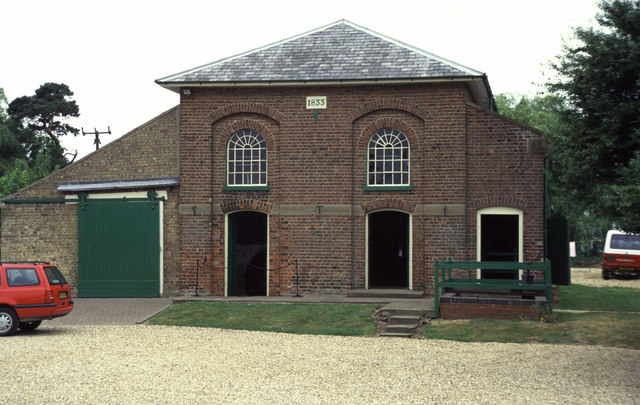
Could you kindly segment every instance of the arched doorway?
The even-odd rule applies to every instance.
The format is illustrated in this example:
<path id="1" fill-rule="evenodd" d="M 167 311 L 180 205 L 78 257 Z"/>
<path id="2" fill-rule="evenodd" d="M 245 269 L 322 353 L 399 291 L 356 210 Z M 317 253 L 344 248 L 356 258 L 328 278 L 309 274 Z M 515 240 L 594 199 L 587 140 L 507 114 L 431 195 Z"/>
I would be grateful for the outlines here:
<path id="1" fill-rule="evenodd" d="M 478 248 L 477 253 L 477 257 L 479 261 L 497 261 L 522 262 L 523 246 L 523 236 L 522 227 L 523 222 L 522 211 L 517 209 L 505 207 L 492 207 L 479 210 L 477 216 L 477 244 Z M 480 275 L 481 278 L 504 279 L 518 278 L 518 274 L 509 271 L 499 270 L 483 269 Z"/>
<path id="2" fill-rule="evenodd" d="M 369 214 L 367 223 L 368 233 L 368 288 L 409 288 L 410 284 L 410 215 L 397 211 L 378 211 Z"/>
<path id="3" fill-rule="evenodd" d="M 267 295 L 267 255 L 268 216 L 263 213 L 251 211 L 239 211 L 227 215 L 227 271 L 226 296 L 256 296 Z"/>

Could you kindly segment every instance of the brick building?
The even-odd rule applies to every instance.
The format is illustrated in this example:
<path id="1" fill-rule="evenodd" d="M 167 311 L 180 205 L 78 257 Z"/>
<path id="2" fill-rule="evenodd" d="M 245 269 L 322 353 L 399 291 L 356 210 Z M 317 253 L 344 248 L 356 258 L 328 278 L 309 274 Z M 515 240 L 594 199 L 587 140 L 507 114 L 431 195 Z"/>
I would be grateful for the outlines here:
<path id="1" fill-rule="evenodd" d="M 219 295 L 286 295 L 295 290 L 297 264 L 301 292 L 340 292 L 362 288 L 433 289 L 433 258 L 451 257 L 461 260 L 542 260 L 544 252 L 543 150 L 540 132 L 496 114 L 487 77 L 481 73 L 407 45 L 344 20 L 268 46 L 158 80 L 157 84 L 180 94 L 180 105 L 83 159 L 3 200 L 1 251 L 4 260 L 31 258 L 53 261 L 65 270 L 80 296 L 151 296 L 195 293 Z"/>

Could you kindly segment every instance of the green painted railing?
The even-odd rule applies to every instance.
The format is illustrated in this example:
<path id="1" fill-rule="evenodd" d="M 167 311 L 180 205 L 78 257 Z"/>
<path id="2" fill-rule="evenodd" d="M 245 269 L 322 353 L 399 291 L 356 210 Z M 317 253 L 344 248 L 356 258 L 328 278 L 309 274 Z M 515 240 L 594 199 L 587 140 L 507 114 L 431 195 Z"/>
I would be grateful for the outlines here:
<path id="1" fill-rule="evenodd" d="M 551 262 L 547 259 L 543 262 L 486 262 L 475 262 L 453 261 L 449 258 L 448 260 L 435 260 L 434 316 L 439 318 L 440 297 L 447 288 L 490 290 L 495 290 L 544 291 L 546 297 L 550 315 L 552 315 L 552 295 L 551 272 Z M 544 271 L 544 280 L 532 280 L 531 283 L 526 283 L 522 280 L 463 278 L 452 278 L 452 269 L 471 270 L 475 269 L 484 270 L 498 270 L 517 273 L 521 270 Z"/>

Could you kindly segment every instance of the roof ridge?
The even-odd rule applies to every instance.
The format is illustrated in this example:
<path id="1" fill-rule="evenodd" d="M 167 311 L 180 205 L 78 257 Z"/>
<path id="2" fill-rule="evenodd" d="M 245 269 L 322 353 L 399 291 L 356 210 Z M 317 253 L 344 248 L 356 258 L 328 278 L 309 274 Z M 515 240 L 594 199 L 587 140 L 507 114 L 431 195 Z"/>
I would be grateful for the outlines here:
<path id="1" fill-rule="evenodd" d="M 156 80 L 156 83 L 169 81 L 173 78 L 199 71 L 199 70 L 230 61 L 244 56 L 271 48 L 312 34 L 318 32 L 325 30 L 331 27 L 347 21 L 347 20 L 342 19 L 334 22 L 290 37 L 265 45 L 234 55 L 201 65 L 197 67 L 193 68 Z"/>
<path id="2" fill-rule="evenodd" d="M 483 76 L 484 73 L 461 64 L 452 61 L 388 36 L 355 23 L 346 19 L 341 19 L 330 23 L 301 33 L 293 36 L 227 57 L 158 79 L 155 82 L 159 84 L 169 82 L 183 76 L 195 73 L 205 69 L 211 68 L 255 53 L 264 51 L 299 39 L 307 37 L 318 32 L 325 31 L 332 27 L 343 24 L 409 51 L 414 52 L 421 55 L 460 71 L 470 76 Z"/>

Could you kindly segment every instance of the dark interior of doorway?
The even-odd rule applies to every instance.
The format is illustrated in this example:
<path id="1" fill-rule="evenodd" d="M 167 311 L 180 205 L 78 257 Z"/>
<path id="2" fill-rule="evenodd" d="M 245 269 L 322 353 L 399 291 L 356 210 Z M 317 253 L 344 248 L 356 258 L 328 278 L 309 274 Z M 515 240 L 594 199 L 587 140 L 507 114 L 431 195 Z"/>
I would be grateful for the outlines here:
<path id="1" fill-rule="evenodd" d="M 409 240 L 409 214 L 393 211 L 382 211 L 373 213 L 368 216 L 369 224 L 369 288 L 408 288 Z"/>
<path id="2" fill-rule="evenodd" d="M 517 262 L 519 258 L 519 219 L 518 215 L 481 215 L 481 261 L 502 261 Z M 519 274 L 509 271 L 485 269 L 480 277 L 490 279 L 517 279 Z"/>
<path id="3" fill-rule="evenodd" d="M 228 296 L 266 296 L 267 280 L 267 215 L 259 212 L 246 211 L 229 214 L 229 245 Z"/>

